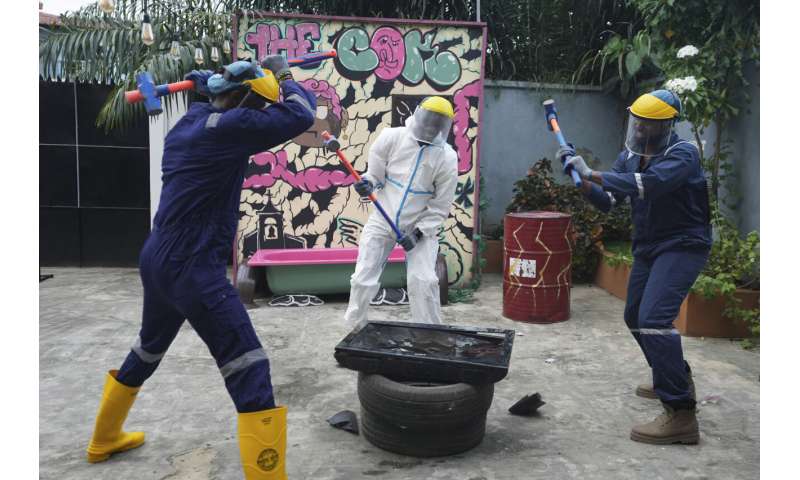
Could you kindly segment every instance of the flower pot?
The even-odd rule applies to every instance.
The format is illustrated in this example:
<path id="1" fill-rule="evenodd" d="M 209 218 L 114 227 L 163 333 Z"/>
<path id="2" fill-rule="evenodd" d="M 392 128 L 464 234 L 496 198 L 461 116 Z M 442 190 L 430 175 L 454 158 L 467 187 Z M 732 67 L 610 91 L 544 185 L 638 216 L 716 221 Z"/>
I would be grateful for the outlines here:
<path id="1" fill-rule="evenodd" d="M 602 250 L 603 257 L 599 260 L 594 282 L 598 286 L 611 294 L 623 300 L 627 299 L 627 288 L 631 267 L 624 263 L 612 267 L 606 260 L 613 255 L 605 250 Z"/>
<path id="2" fill-rule="evenodd" d="M 482 271 L 486 273 L 503 273 L 503 240 L 486 240 L 486 247 L 483 253 L 483 257 L 486 261 Z"/>
<path id="3" fill-rule="evenodd" d="M 723 315 L 725 304 L 724 298 L 719 296 L 709 299 L 701 295 L 690 293 L 684 301 L 674 325 L 684 336 L 701 337 L 728 338 L 748 338 L 752 336 L 748 325 L 740 321 L 735 321 Z M 741 307 L 748 309 L 757 307 L 759 302 L 759 291 L 753 290 L 738 289 L 733 295 L 741 301 Z"/>

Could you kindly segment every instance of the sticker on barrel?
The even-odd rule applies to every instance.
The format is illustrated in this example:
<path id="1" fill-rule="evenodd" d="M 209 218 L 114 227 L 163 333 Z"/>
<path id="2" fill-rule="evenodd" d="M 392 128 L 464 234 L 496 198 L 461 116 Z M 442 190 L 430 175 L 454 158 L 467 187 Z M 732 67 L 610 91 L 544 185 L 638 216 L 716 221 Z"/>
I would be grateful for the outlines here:
<path id="1" fill-rule="evenodd" d="M 509 266 L 510 274 L 515 277 L 532 278 L 536 277 L 536 259 L 527 259 L 511 257 L 509 260 Z"/>

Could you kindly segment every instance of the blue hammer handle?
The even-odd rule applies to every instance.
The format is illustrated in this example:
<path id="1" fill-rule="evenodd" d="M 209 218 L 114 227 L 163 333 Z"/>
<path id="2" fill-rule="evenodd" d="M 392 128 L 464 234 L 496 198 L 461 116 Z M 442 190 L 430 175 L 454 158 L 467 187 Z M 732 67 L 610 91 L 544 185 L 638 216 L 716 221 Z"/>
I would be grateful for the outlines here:
<path id="1" fill-rule="evenodd" d="M 545 116 L 547 123 L 549 129 L 554 132 L 555 135 L 560 146 L 564 147 L 568 146 L 565 138 L 559 127 L 557 113 L 555 107 L 555 102 L 552 100 L 547 100 L 542 104 L 545 108 Z M 582 180 L 577 172 L 573 169 L 569 167 L 569 172 L 576 187 L 582 187 Z M 565 159 L 561 159 L 563 164 Z"/>

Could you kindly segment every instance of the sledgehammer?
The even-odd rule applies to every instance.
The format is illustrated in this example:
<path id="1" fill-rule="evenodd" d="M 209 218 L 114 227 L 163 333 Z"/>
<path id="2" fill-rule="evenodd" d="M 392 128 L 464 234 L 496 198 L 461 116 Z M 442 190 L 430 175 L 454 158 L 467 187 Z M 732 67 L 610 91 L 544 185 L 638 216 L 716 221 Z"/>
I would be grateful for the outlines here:
<path id="1" fill-rule="evenodd" d="M 563 134 L 560 129 L 554 99 L 548 99 L 543 102 L 543 106 L 545 109 L 545 117 L 549 128 L 555 134 L 559 144 L 563 147 L 568 145 Z M 569 172 L 574 182 L 575 186 L 581 187 L 582 181 L 579 174 L 574 169 L 570 168 Z M 565 162 L 565 158 L 561 158 L 562 164 Z"/>
<path id="2" fill-rule="evenodd" d="M 153 116 L 160 115 L 163 111 L 159 97 L 183 91 L 194 89 L 194 82 L 190 80 L 185 80 L 168 84 L 155 85 L 152 75 L 148 72 L 143 72 L 136 75 L 137 89 L 125 92 L 125 101 L 130 104 L 143 102 L 148 115 Z M 292 67 L 311 65 L 337 56 L 336 49 L 324 52 L 307 54 L 296 58 L 288 59 L 289 66 Z"/>
<path id="3" fill-rule="evenodd" d="M 327 131 L 323 131 L 321 135 L 328 149 L 335 149 L 337 155 L 342 163 L 357 182 L 362 180 L 362 178 L 345 156 L 341 150 L 339 141 Z M 373 191 L 368 197 L 378 210 L 390 226 L 396 235 L 399 243 L 403 238 L 403 234 L 391 219 L 375 196 Z"/>

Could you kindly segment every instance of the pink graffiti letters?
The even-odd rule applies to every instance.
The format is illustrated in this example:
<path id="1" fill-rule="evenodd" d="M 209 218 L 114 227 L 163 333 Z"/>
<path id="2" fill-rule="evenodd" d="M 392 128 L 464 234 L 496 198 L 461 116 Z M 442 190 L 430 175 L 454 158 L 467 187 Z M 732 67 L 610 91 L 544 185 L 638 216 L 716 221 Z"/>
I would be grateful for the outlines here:
<path id="1" fill-rule="evenodd" d="M 482 95 L 480 82 L 476 80 L 466 85 L 454 93 L 454 109 L 455 115 L 453 121 L 453 131 L 455 140 L 455 144 L 459 160 L 459 174 L 463 174 L 469 172 L 472 168 L 473 153 L 472 144 L 474 137 L 472 141 L 468 135 L 468 131 L 470 127 L 470 98 L 478 99 Z"/>
<path id="2" fill-rule="evenodd" d="M 321 40 L 319 23 L 311 22 L 284 25 L 286 34 L 282 34 L 280 25 L 260 23 L 256 25 L 254 30 L 245 34 L 245 42 L 255 50 L 257 59 L 261 60 L 268 55 L 285 53 L 288 58 L 292 58 L 311 53 L 315 51 L 315 42 Z"/>
<path id="3" fill-rule="evenodd" d="M 288 169 L 288 156 L 286 150 L 281 150 L 275 153 L 271 152 L 262 152 L 252 157 L 252 163 L 256 166 L 249 169 L 256 172 L 247 177 L 243 184 L 243 188 L 271 188 L 279 179 L 289 184 L 293 187 L 304 192 L 316 192 L 326 190 L 333 187 L 347 186 L 354 183 L 353 177 L 343 170 L 336 167 L 321 168 L 317 167 L 310 167 L 296 173 Z"/>
<path id="4" fill-rule="evenodd" d="M 457 37 L 436 43 L 437 30 L 428 31 L 424 35 L 417 29 L 408 30 L 403 36 L 397 28 L 389 26 L 378 27 L 372 34 L 371 38 L 364 28 L 356 26 L 347 29 L 337 35 L 334 45 L 339 54 L 335 64 L 340 74 L 351 80 L 363 80 L 373 72 L 380 80 L 392 83 L 397 79 L 408 85 L 416 85 L 427 79 L 429 84 L 434 88 L 441 91 L 446 90 L 459 81 L 461 74 L 461 66 L 459 58 L 453 53 L 445 48 L 445 44 L 450 45 L 461 43 L 461 38 Z"/>
<path id="5" fill-rule="evenodd" d="M 379 62 L 378 66 L 374 71 L 375 75 L 382 80 L 389 81 L 396 79 L 402 73 L 405 62 L 405 49 L 402 35 L 396 28 L 384 26 L 377 29 L 373 34 L 370 46 L 378 56 Z"/>

